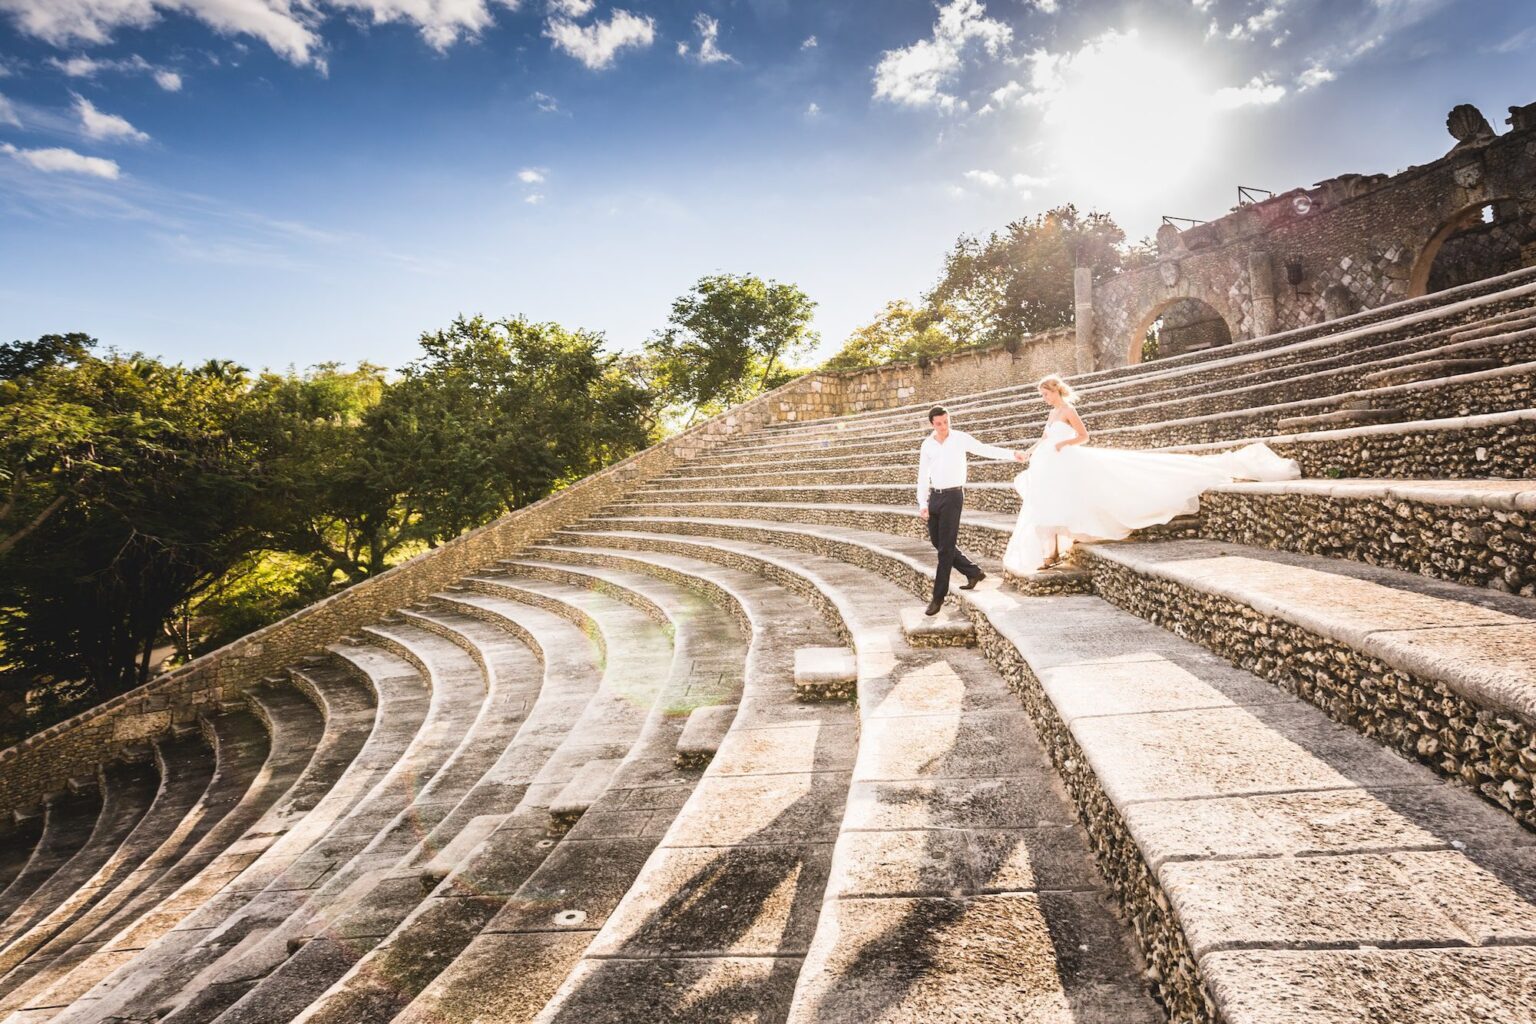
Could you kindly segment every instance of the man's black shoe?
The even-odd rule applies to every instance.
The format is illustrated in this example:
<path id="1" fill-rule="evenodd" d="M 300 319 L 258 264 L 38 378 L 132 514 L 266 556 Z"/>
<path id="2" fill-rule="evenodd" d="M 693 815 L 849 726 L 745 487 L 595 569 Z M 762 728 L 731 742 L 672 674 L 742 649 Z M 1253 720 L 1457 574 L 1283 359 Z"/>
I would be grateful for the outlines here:
<path id="1" fill-rule="evenodd" d="M 986 572 L 982 571 L 973 576 L 967 577 L 967 583 L 960 586 L 960 590 L 972 590 L 982 581 L 987 577 Z"/>
<path id="2" fill-rule="evenodd" d="M 935 599 L 929 603 L 925 611 L 925 615 L 932 616 L 937 615 L 942 608 L 943 604 L 942 599 Z"/>

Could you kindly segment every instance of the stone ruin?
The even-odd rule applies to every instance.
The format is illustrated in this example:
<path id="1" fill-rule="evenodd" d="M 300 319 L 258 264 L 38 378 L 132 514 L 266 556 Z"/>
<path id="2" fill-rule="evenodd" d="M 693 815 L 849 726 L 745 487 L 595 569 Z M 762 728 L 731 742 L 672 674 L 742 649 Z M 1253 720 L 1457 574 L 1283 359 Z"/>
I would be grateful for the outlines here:
<path id="1" fill-rule="evenodd" d="M 1175 355 L 1312 325 L 1536 264 L 1536 104 L 1509 108 L 1509 131 L 1498 135 L 1477 108 L 1463 103 L 1450 112 L 1445 123 L 1456 144 L 1440 159 L 1393 174 L 1346 174 L 1239 207 L 1223 217 L 1181 230 L 1167 222 L 1156 233 L 1158 256 L 1153 264 L 1095 283 L 1081 270 L 1077 277 L 1077 366 L 1080 372 L 1138 362 L 1149 330 L 1157 326 L 1159 356 Z"/>

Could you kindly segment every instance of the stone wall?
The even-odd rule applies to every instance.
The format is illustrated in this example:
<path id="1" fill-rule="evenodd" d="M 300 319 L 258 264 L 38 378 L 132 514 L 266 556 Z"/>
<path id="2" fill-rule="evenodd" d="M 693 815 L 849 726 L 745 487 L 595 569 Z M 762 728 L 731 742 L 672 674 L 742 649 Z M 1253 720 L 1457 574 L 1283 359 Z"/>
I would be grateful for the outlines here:
<path id="1" fill-rule="evenodd" d="M 518 552 L 535 540 L 583 518 L 643 482 L 737 434 L 778 422 L 824 417 L 838 412 L 836 380 L 813 372 L 580 481 L 566 489 L 316 603 L 110 701 L 49 728 L 0 753 L 0 813 L 25 808 L 66 787 L 71 777 L 94 777 L 98 764 L 115 758 L 178 725 L 191 723 L 247 688 L 393 610 L 421 600 L 461 578 Z"/>
<path id="2" fill-rule="evenodd" d="M 1222 218 L 1180 231 L 1168 224 L 1158 232 L 1159 258 L 1152 264 L 1091 286 L 1089 297 L 1078 296 L 1078 306 L 1091 311 L 1091 323 L 1082 340 L 1095 367 L 1115 367 L 1139 361 L 1141 341 L 1149 325 L 1171 305 L 1192 298 L 1206 304 L 1225 321 L 1233 339 L 1243 340 L 1316 324 L 1429 292 L 1433 275 L 1437 287 L 1466 281 L 1474 257 L 1484 273 L 1536 264 L 1536 106 L 1511 108 L 1510 131 L 1497 136 L 1474 107 L 1455 108 L 1446 123 L 1457 143 L 1446 156 L 1391 176 L 1347 174 L 1237 209 Z M 1501 211 L 1498 230 L 1463 238 L 1470 217 L 1489 203 Z M 1452 248 L 1437 270 L 1437 258 L 1448 241 Z"/>
<path id="3" fill-rule="evenodd" d="M 828 374 L 828 388 L 836 391 L 837 414 L 845 414 L 888 409 L 906 405 L 943 401 L 958 395 L 968 395 L 1034 381 L 1052 372 L 1066 374 L 1075 371 L 1074 336 L 1070 327 L 1029 336 L 1013 343 L 971 349 L 931 359 Z"/>

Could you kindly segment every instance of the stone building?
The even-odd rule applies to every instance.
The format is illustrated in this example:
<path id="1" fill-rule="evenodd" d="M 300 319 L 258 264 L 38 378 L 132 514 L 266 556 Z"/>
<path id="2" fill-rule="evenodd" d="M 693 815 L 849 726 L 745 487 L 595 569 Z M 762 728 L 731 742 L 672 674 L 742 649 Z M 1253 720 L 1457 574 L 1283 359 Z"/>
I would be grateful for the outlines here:
<path id="1" fill-rule="evenodd" d="M 1477 108 L 1465 104 L 1452 109 L 1445 123 L 1456 144 L 1440 159 L 1393 174 L 1346 174 L 1236 208 L 1224 217 L 1181 230 L 1167 223 L 1157 233 L 1159 255 L 1154 263 L 1095 285 L 1085 272 L 1077 276 L 1077 358 L 1080 371 L 1140 362 L 1149 330 L 1156 328 L 1158 356 L 1180 354 L 1310 325 L 1536 264 L 1536 105 L 1509 108 L 1509 131 L 1498 135 Z"/>

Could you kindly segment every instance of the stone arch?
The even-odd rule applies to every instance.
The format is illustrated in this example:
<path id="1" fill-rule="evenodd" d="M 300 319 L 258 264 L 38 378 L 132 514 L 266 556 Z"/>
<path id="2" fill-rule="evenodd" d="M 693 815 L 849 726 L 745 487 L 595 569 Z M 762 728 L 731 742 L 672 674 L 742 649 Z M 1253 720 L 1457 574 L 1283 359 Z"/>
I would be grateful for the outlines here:
<path id="1" fill-rule="evenodd" d="M 1127 362 L 1133 364 L 1143 361 L 1143 344 L 1148 333 L 1158 321 L 1171 317 L 1176 318 L 1176 324 L 1164 330 L 1165 338 L 1170 331 L 1177 332 L 1178 342 L 1159 353 L 1159 357 L 1229 344 L 1235 337 L 1231 324 L 1223 313 L 1210 302 L 1195 296 L 1172 296 L 1157 303 L 1141 317 L 1127 340 Z"/>
<path id="2" fill-rule="evenodd" d="M 1494 210 L 1494 220 L 1488 223 L 1501 223 L 1507 218 L 1517 225 L 1522 215 L 1521 204 L 1515 197 L 1494 197 L 1477 200 L 1462 207 L 1441 223 L 1421 248 L 1410 269 L 1406 297 L 1413 298 L 1428 294 L 1431 289 L 1431 281 L 1437 258 L 1441 255 L 1447 243 L 1459 237 L 1465 237 L 1481 229 L 1484 223 L 1484 210 Z M 1517 254 L 1516 261 L 1508 270 L 1519 266 Z"/>

